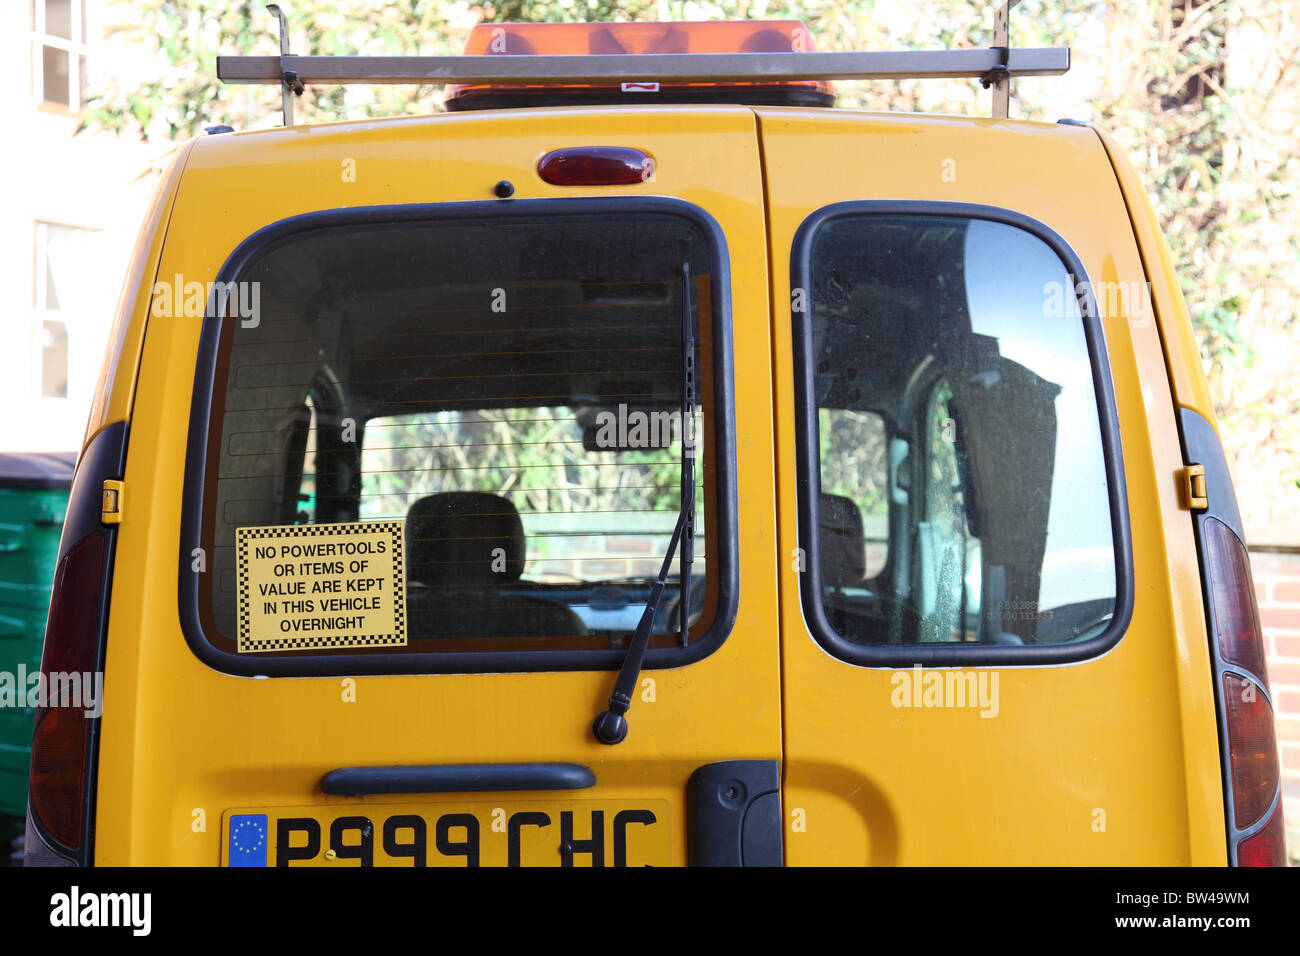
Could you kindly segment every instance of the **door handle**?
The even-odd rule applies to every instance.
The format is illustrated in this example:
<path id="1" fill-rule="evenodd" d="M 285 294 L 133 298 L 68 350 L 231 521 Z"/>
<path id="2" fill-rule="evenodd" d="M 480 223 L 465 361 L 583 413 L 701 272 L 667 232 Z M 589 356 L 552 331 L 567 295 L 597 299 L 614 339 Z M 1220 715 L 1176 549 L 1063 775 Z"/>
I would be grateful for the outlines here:
<path id="1" fill-rule="evenodd" d="M 595 786 L 596 778 L 591 769 L 578 763 L 526 763 L 426 765 L 422 766 L 353 767 L 340 768 L 326 773 L 320 780 L 321 790 L 327 794 L 349 796 L 388 794 L 451 793 L 535 790 L 577 790 Z"/>

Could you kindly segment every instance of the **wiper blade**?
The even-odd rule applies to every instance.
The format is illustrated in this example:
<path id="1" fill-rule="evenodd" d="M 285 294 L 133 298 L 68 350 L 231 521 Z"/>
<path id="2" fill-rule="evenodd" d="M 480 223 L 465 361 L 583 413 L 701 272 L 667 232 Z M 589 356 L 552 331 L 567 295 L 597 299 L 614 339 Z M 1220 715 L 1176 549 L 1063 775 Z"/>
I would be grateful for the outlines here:
<path id="1" fill-rule="evenodd" d="M 599 742 L 614 745 L 626 738 L 628 727 L 626 717 L 653 630 L 654 622 L 674 557 L 680 545 L 679 599 L 680 637 L 683 647 L 689 641 L 689 615 L 693 557 L 695 505 L 694 458 L 695 444 L 694 413 L 695 399 L 695 343 L 692 310 L 690 263 L 684 262 L 682 268 L 682 305 L 680 323 L 681 347 L 681 481 L 679 514 L 662 564 L 617 676 L 608 707 L 593 722 L 593 733 Z"/>

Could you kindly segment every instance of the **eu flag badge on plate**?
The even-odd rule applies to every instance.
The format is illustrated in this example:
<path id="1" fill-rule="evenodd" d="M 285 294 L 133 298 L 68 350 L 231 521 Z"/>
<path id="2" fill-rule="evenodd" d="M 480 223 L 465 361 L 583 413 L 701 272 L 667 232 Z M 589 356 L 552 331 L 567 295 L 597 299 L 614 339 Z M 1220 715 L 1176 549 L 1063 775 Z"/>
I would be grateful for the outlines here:
<path id="1" fill-rule="evenodd" d="M 228 832 L 228 867 L 267 867 L 268 817 L 264 814 L 239 814 L 230 817 Z"/>

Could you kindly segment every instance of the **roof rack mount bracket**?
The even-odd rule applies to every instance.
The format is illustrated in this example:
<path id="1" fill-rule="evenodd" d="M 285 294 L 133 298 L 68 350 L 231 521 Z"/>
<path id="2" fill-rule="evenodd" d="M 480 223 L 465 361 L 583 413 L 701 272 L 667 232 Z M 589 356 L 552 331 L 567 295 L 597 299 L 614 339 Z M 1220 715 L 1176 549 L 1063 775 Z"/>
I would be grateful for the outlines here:
<path id="1" fill-rule="evenodd" d="M 304 93 L 305 86 L 298 72 L 293 68 L 295 57 L 290 53 L 288 25 L 286 15 L 278 4 L 267 4 L 267 10 L 274 13 L 278 20 L 280 55 L 279 59 L 280 75 L 280 83 L 282 90 L 282 107 L 283 125 L 287 127 L 294 125 L 293 110 L 293 96 Z"/>
<path id="2" fill-rule="evenodd" d="M 1010 14 L 1012 9 L 1019 4 L 1020 0 L 1006 0 L 994 13 L 994 49 L 1000 54 L 1000 62 L 981 77 L 981 84 L 986 89 L 992 86 L 993 94 L 992 117 L 1005 119 L 1009 117 L 1010 83 L 1012 72 L 1009 65 L 1010 53 Z"/>

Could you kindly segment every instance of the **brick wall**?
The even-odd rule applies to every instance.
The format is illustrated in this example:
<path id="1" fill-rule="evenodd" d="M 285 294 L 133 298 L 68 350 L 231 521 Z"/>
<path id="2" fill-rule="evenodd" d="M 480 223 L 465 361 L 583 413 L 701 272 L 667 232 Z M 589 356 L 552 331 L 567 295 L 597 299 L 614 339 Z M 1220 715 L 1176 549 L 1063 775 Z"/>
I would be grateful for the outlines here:
<path id="1" fill-rule="evenodd" d="M 1284 813 L 1286 818 L 1288 851 L 1293 864 L 1300 863 L 1300 553 L 1256 550 L 1251 552 L 1251 561 L 1267 656 L 1268 677 L 1275 708 L 1277 733 L 1281 760 Z"/>

